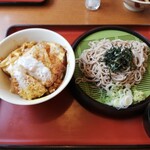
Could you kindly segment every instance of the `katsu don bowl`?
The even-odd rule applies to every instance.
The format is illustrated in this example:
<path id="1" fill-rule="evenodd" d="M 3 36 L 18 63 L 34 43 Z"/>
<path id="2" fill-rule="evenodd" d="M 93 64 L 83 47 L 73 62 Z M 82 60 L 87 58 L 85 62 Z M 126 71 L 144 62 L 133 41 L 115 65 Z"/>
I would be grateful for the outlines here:
<path id="1" fill-rule="evenodd" d="M 0 99 L 1 99 L 10 103 L 20 105 L 32 105 L 41 103 L 49 100 L 53 98 L 57 95 L 67 86 L 71 79 L 73 75 L 75 66 L 75 58 L 73 50 L 71 46 L 65 38 L 59 34 L 53 31 L 45 29 L 39 28 L 31 28 L 29 29 L 25 29 L 14 33 L 10 35 L 4 39 L 0 42 Z"/>

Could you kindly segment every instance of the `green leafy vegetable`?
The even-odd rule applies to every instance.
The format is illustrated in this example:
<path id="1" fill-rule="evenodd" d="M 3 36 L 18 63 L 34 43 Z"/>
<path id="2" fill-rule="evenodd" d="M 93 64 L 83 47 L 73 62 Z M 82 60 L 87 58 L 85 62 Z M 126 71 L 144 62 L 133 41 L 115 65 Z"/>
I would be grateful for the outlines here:
<path id="1" fill-rule="evenodd" d="M 107 51 L 104 56 L 104 61 L 106 65 L 110 68 L 112 72 L 118 72 L 126 70 L 128 67 L 132 67 L 133 65 L 133 55 L 131 49 L 132 48 L 113 47 Z"/>

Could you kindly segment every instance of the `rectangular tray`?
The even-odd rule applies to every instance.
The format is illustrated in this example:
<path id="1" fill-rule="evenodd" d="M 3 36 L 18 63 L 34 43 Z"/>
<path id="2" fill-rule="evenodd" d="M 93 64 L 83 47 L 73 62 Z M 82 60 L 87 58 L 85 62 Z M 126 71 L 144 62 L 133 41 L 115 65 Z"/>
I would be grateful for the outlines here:
<path id="1" fill-rule="evenodd" d="M 51 100 L 38 105 L 32 106 L 19 106 L 8 103 L 0 99 L 0 146 L 10 145 L 25 146 L 29 145 L 40 146 L 46 145 L 51 146 L 89 146 L 99 146 L 99 148 L 109 148 L 107 147 L 116 148 L 131 148 L 135 149 L 144 148 L 150 148 L 150 139 L 146 133 L 144 129 L 143 122 L 143 114 L 139 115 L 132 118 L 120 119 L 116 119 L 108 117 L 101 115 L 97 115 L 90 112 L 84 108 L 75 100 L 70 91 L 68 87 L 63 91 L 58 96 Z M 98 26 L 96 25 L 72 25 L 74 26 L 66 25 L 17 25 L 9 28 L 6 34 L 6 36 L 11 34 L 17 31 L 28 28 L 37 27 L 49 29 L 57 32 L 66 38 L 71 44 L 83 33 Z M 140 33 L 147 38 L 150 39 L 150 26 L 125 26 Z"/>
<path id="2" fill-rule="evenodd" d="M 47 1 L 45 0 L 0 0 L 0 5 L 29 5 L 27 4 L 34 5 L 40 5 L 45 3 Z"/>

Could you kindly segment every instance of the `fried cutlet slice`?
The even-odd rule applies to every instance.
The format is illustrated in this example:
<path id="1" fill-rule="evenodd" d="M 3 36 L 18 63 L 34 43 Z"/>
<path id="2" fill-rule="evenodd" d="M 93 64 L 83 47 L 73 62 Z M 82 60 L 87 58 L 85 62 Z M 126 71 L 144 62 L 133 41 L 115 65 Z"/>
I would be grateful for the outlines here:
<path id="1" fill-rule="evenodd" d="M 8 75 L 12 74 L 10 72 L 11 65 L 12 66 L 16 60 L 26 52 L 32 48 L 32 47 L 37 43 L 33 41 L 31 42 L 27 42 L 23 43 L 23 45 L 18 47 L 18 48 L 13 51 L 4 59 L 1 58 L 0 61 L 0 68 L 2 68 L 4 72 L 8 74 Z"/>
<path id="2" fill-rule="evenodd" d="M 38 44 L 33 47 L 32 48 L 32 49 L 25 54 L 23 55 L 32 55 L 32 57 L 36 60 L 33 60 L 38 62 L 36 66 L 36 68 L 34 65 L 34 69 L 29 68 L 29 66 L 24 66 L 27 71 L 27 73 L 35 78 L 43 84 L 44 86 L 49 87 L 53 84 L 54 80 L 53 72 L 52 74 L 50 67 L 51 69 L 51 64 L 47 50 L 48 52 L 49 48 L 49 45 L 46 44 L 46 42 L 39 42 Z M 40 73 L 40 70 L 42 72 Z M 39 75 L 41 74 L 42 74 L 43 75 Z"/>
<path id="3" fill-rule="evenodd" d="M 54 91 L 58 88 L 62 81 L 65 73 L 67 64 L 66 51 L 66 50 L 60 45 L 56 43 L 50 42 L 48 43 L 50 47 L 49 53 L 49 57 L 51 64 L 50 68 L 53 74 L 55 80 L 49 89 L 49 91 L 50 93 Z"/>
<path id="4" fill-rule="evenodd" d="M 42 96 L 47 92 L 47 89 L 39 82 L 31 76 L 24 74 L 24 75 L 20 81 L 19 81 L 14 77 L 11 78 L 11 92 L 17 94 L 18 94 L 23 98 L 27 100 L 30 100 L 41 97 Z M 20 83 L 21 82 L 23 83 Z"/>
<path id="5" fill-rule="evenodd" d="M 66 56 L 66 50 L 60 45 L 56 43 L 51 43 L 53 42 L 47 44 L 51 45 L 50 46 L 49 54 L 49 58 L 51 63 L 50 69 L 51 69 L 53 74 L 58 77 L 56 78 L 58 79 L 62 79 L 60 78 L 64 75 L 66 68 L 67 64 L 66 59 L 67 61 Z"/>
<path id="6" fill-rule="evenodd" d="M 66 66 L 67 61 L 66 60 L 66 50 L 59 44 L 52 42 L 48 42 L 48 44 L 50 47 L 49 55 L 51 56 L 52 55 L 56 56 L 58 60 L 59 59 L 60 60 L 62 64 Z"/>
<path id="7" fill-rule="evenodd" d="M 66 50 L 60 45 L 56 43 L 52 42 L 39 42 L 34 48 L 33 57 L 37 59 L 37 60 L 42 62 L 46 67 L 48 67 L 51 73 L 51 80 L 47 81 L 46 82 L 46 86 L 49 87 L 49 92 L 51 93 L 56 90 L 61 83 L 65 73 L 66 67 Z"/>

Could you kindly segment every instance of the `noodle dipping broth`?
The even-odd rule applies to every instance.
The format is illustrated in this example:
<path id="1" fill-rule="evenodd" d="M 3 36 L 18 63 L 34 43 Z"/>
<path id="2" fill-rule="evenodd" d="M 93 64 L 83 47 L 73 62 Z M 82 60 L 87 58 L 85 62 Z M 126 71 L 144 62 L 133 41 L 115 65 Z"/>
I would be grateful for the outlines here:
<path id="1" fill-rule="evenodd" d="M 149 66 L 150 60 L 148 57 L 149 53 L 149 49 L 148 45 L 139 39 L 135 36 L 123 31 L 112 30 L 108 31 L 104 30 L 104 31 L 94 33 L 85 38 L 77 47 L 75 52 L 76 58 L 75 81 L 79 86 L 88 96 L 97 101 L 107 105 L 112 106 L 118 109 L 122 109 L 127 108 L 132 105 L 136 104 L 144 100 L 150 95 L 150 91 L 148 87 L 150 80 L 150 76 L 149 72 L 150 68 Z"/>

